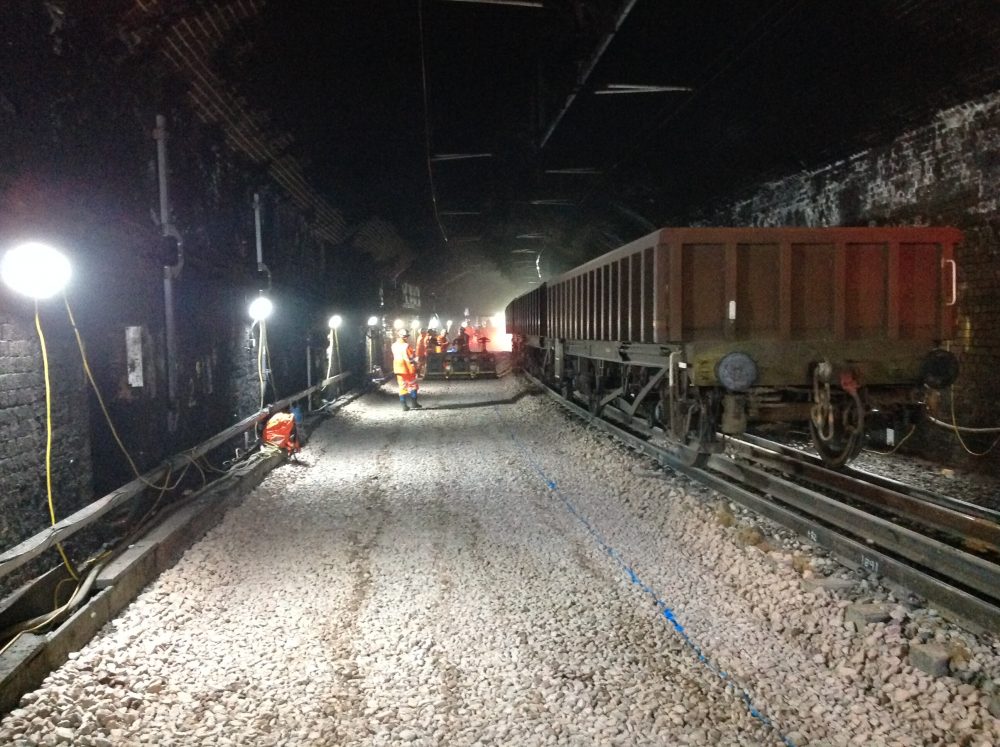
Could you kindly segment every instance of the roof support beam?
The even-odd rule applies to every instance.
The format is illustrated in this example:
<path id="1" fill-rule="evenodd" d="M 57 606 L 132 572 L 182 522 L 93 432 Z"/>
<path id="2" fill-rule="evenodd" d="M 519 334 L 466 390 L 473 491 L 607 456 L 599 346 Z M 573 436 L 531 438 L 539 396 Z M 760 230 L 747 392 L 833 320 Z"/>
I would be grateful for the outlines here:
<path id="1" fill-rule="evenodd" d="M 438 0 L 442 1 L 458 2 L 471 3 L 500 5 L 536 8 L 543 8 L 544 4 L 539 0 Z"/>
<path id="2" fill-rule="evenodd" d="M 578 95 L 587 84 L 591 75 L 638 0 L 626 0 L 615 22 L 614 26 L 601 41 L 591 59 L 579 75 L 573 89 L 560 111 L 549 126 L 540 143 L 539 148 L 544 148 Z"/>

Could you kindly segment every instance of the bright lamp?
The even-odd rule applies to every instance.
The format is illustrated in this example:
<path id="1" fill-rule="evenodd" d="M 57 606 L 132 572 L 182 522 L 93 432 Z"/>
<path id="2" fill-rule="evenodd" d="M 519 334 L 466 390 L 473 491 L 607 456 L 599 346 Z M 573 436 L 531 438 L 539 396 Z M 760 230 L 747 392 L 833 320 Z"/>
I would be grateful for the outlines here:
<path id="1" fill-rule="evenodd" d="M 259 322 L 264 320 L 269 317 L 273 310 L 273 304 L 266 296 L 259 296 L 251 303 L 248 310 L 250 316 L 254 321 Z"/>
<path id="2" fill-rule="evenodd" d="M 338 329 L 341 325 L 343 320 L 340 315 L 335 314 L 330 317 L 328 321 L 328 325 L 330 329 L 334 330 Z"/>
<path id="3" fill-rule="evenodd" d="M 71 275 L 69 260 L 58 250 L 48 245 L 37 242 L 28 242 L 17 246 L 9 250 L 0 262 L 0 276 L 7 285 L 16 292 L 37 299 L 48 298 L 62 291 L 68 283 Z"/>

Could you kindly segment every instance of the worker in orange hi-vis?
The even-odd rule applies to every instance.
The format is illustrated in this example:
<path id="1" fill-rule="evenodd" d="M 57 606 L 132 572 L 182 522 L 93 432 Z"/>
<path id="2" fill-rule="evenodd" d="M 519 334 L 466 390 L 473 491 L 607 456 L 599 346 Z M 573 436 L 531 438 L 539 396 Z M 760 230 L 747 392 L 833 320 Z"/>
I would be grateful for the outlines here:
<path id="1" fill-rule="evenodd" d="M 400 400 L 403 410 L 423 409 L 417 400 L 418 386 L 414 351 L 409 342 L 409 332 L 402 328 L 397 334 L 397 339 L 391 346 L 393 357 L 393 369 L 398 383 Z"/>
<path id="2" fill-rule="evenodd" d="M 422 330 L 419 336 L 416 347 L 416 363 L 418 378 L 422 377 L 426 369 L 426 360 L 428 349 L 428 344 L 429 334 L 427 330 Z"/>

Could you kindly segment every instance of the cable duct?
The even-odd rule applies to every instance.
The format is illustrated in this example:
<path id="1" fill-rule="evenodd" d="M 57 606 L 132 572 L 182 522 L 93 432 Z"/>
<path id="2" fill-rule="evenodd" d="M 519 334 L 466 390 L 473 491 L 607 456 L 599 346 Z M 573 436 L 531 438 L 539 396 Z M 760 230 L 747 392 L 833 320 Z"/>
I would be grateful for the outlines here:
<path id="1" fill-rule="evenodd" d="M 170 433 L 174 433 L 177 428 L 179 412 L 177 390 L 177 348 L 176 315 L 174 299 L 174 281 L 179 279 L 184 264 L 183 239 L 171 219 L 171 207 L 169 195 L 169 174 L 166 142 L 167 138 L 166 120 L 163 115 L 157 115 L 154 136 L 157 142 L 157 154 L 160 214 L 159 219 L 161 232 L 164 239 L 171 239 L 176 242 L 176 261 L 171 264 L 164 263 L 163 269 L 164 305 L 166 348 L 166 367 L 168 394 L 167 428 Z"/>

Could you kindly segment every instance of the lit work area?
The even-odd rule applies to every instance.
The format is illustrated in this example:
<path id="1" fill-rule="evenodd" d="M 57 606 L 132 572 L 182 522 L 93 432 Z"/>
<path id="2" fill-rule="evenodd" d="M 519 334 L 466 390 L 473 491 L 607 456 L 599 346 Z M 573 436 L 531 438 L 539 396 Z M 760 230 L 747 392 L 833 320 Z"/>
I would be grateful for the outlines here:
<path id="1" fill-rule="evenodd" d="M 1000 746 L 1000 224 L 996 196 L 1000 183 L 1000 8 L 976 0 L 819 3 L 620 0 L 399 0 L 305 4 L 244 0 L 11 0 L 0 10 L 0 286 L 0 745 L 717 745 Z"/>

